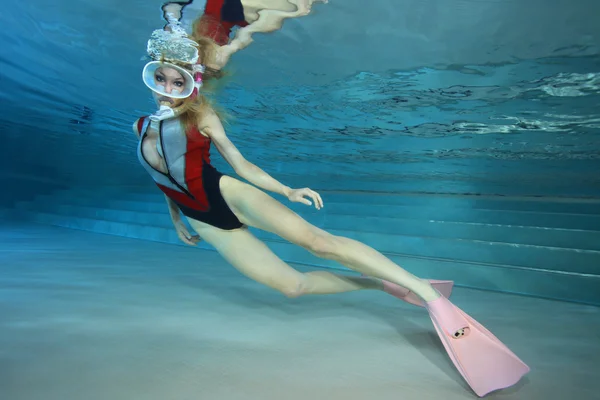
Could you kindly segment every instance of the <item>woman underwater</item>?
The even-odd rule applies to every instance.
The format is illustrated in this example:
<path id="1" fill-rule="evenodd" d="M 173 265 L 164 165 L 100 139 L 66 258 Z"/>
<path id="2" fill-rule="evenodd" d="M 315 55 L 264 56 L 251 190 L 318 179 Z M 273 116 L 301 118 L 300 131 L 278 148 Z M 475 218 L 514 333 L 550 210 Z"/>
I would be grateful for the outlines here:
<path id="1" fill-rule="evenodd" d="M 201 238 L 210 244 L 232 265 L 246 276 L 291 297 L 313 294 L 330 294 L 367 289 L 382 290 L 414 305 L 425 307 L 441 340 L 454 364 L 477 395 L 482 396 L 492 391 L 514 385 L 530 368 L 487 330 L 449 301 L 453 281 L 430 281 L 414 276 L 374 249 L 356 240 L 331 234 L 309 223 L 264 191 L 269 191 L 283 196 L 290 201 L 322 208 L 323 202 L 319 194 L 308 188 L 291 188 L 280 183 L 257 166 L 247 161 L 227 136 L 219 117 L 202 92 L 203 84 L 220 77 L 219 49 L 219 45 L 206 34 L 212 30 L 202 26 L 207 17 L 197 19 L 192 35 L 187 35 L 176 15 L 168 13 L 169 22 L 165 28 L 154 31 L 148 43 L 148 54 L 154 60 L 145 65 L 142 75 L 159 108 L 154 114 L 140 118 L 133 124 L 134 132 L 139 138 L 138 159 L 164 194 L 173 223 L 180 239 L 193 246 Z M 319 257 L 336 261 L 363 276 L 355 277 L 324 271 L 301 273 L 283 261 L 249 231 L 248 226 L 274 233 Z M 211 164 L 209 155 L 212 143 L 236 173 L 251 184 L 220 173 Z M 198 236 L 190 235 L 180 215 L 185 216 Z"/>

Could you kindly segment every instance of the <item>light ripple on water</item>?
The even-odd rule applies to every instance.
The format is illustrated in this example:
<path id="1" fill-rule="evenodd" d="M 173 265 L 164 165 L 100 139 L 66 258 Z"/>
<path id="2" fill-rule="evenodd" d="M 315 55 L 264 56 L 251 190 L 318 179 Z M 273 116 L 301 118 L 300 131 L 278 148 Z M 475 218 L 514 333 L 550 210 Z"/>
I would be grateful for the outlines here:
<path id="1" fill-rule="evenodd" d="M 576 55 L 591 51 L 588 45 L 559 48 L 556 53 L 570 56 L 484 65 L 450 65 L 389 72 L 357 72 L 319 86 L 292 84 L 254 88 L 234 80 L 216 100 L 235 117 L 227 132 L 250 159 L 260 160 L 265 169 L 334 172 L 344 179 L 371 173 L 372 179 L 421 173 L 422 179 L 449 174 L 455 177 L 476 176 L 484 171 L 528 171 L 530 180 L 536 179 L 538 171 L 564 171 L 566 167 L 586 180 L 599 167 L 600 141 L 600 57 Z M 135 140 L 131 131 L 132 121 L 155 108 L 140 80 L 141 58 L 147 36 L 160 20 L 157 13 L 156 22 L 141 15 L 131 16 L 127 25 L 109 16 L 120 3 L 112 0 L 101 4 L 89 1 L 80 2 L 83 12 L 66 23 L 44 2 L 17 2 L 3 14 L 5 50 L 0 53 L 3 111 L 0 117 L 0 126 L 14 148 L 23 150 L 30 144 L 31 132 L 36 132 L 41 147 L 60 142 L 77 154 L 100 149 L 113 157 L 113 165 L 136 165 Z M 106 21 L 107 35 L 91 34 L 89 23 L 95 19 Z M 124 38 L 119 43 L 109 42 L 114 36 Z"/>

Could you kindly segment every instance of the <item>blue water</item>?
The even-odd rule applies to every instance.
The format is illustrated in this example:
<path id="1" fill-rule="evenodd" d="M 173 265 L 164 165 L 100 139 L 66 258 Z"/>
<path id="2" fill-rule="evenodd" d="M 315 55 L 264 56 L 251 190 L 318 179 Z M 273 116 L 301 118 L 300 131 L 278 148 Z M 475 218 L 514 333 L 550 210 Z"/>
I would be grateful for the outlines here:
<path id="1" fill-rule="evenodd" d="M 252 45 L 232 58 L 233 81 L 216 97 L 220 104 L 236 117 L 227 132 L 248 158 L 294 182 L 310 175 L 308 183 L 321 189 L 548 195 L 557 196 L 595 196 L 599 195 L 600 60 L 599 55 L 600 29 L 595 22 L 600 6 L 592 1 L 511 2 L 507 1 L 383 1 L 365 8 L 362 1 L 315 3 L 312 16 L 286 21 L 282 30 L 271 34 L 256 34 Z M 42 174 L 60 181 L 82 181 L 74 167 L 84 159 L 94 166 L 94 179 L 116 181 L 138 179 L 130 126 L 137 116 L 149 113 L 154 107 L 140 77 L 148 34 L 162 24 L 159 1 L 18 2 L 10 0 L 3 4 L 0 63 L 2 67 L 1 118 L 4 140 L 2 163 L 7 167 L 18 165 L 21 174 Z M 203 1 L 193 5 L 201 10 Z M 10 157 L 18 150 L 18 160 Z"/>
<path id="2" fill-rule="evenodd" d="M 279 32 L 255 35 L 253 44 L 233 57 L 229 65 L 232 77 L 214 99 L 232 117 L 226 132 L 246 157 L 289 187 L 310 187 L 320 192 L 326 204 L 321 211 L 277 197 L 307 221 L 331 233 L 364 242 L 410 272 L 424 278 L 455 281 L 451 300 L 487 327 L 533 368 L 526 378 L 500 395 L 505 400 L 592 399 L 598 393 L 600 270 L 600 4 L 598 0 L 333 0 L 315 4 L 309 16 L 286 21 Z M 132 122 L 156 108 L 141 78 L 147 39 L 153 30 L 163 26 L 159 0 L 3 0 L 0 15 L 0 400 L 250 399 L 465 399 L 473 396 L 440 346 L 427 312 L 376 290 L 291 299 L 240 274 L 204 240 L 195 248 L 181 247 L 163 197 L 138 162 Z M 347 268 L 329 259 L 320 258 L 274 234 L 251 228 L 251 232 L 287 264 L 303 272 L 319 270 L 351 274 Z M 212 161 L 223 173 L 234 173 L 213 148 Z M 204 1 L 195 1 L 188 11 L 204 9 Z"/>
<path id="3" fill-rule="evenodd" d="M 321 212 L 289 205 L 312 223 L 333 232 L 365 241 L 417 274 L 456 280 L 457 285 L 596 304 L 600 304 L 600 278 L 597 272 L 600 219 L 600 27 L 597 23 L 600 5 L 593 1 L 379 1 L 367 6 L 359 0 L 333 1 L 327 4 L 316 3 L 310 16 L 285 21 L 281 31 L 254 35 L 254 42 L 230 60 L 231 78 L 214 99 L 232 117 L 226 133 L 247 158 L 287 185 L 314 188 L 324 196 L 326 208 Z M 156 109 L 141 76 L 147 41 L 151 31 L 164 24 L 159 1 L 9 2 L 3 3 L 0 60 L 0 121 L 3 143 L 0 147 L 0 180 L 5 189 L 0 198 L 1 215 L 11 215 L 11 206 L 28 213 L 37 222 L 158 241 L 176 242 L 163 199 L 135 157 L 136 138 L 131 131 L 132 122 Z M 285 261 L 326 268 L 331 264 L 305 257 L 303 250 L 284 246 L 279 239 L 261 235 Z M 213 163 L 224 173 L 234 172 L 214 150 Z M 184 16 L 187 24 L 205 4 L 196 1 Z"/>

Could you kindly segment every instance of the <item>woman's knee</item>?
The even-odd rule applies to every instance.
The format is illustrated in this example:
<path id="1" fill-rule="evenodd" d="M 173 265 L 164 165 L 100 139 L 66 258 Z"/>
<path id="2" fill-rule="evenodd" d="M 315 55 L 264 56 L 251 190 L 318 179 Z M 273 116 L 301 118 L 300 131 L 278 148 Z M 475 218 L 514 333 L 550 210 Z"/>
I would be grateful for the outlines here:
<path id="1" fill-rule="evenodd" d="M 304 246 L 311 253 L 321 258 L 330 259 L 338 259 L 340 254 L 339 238 L 327 232 L 321 231 L 310 232 L 307 237 Z"/>
<path id="2" fill-rule="evenodd" d="M 277 290 L 289 298 L 296 298 L 308 293 L 308 289 L 307 278 L 304 273 L 300 273 L 297 279 L 277 286 Z"/>

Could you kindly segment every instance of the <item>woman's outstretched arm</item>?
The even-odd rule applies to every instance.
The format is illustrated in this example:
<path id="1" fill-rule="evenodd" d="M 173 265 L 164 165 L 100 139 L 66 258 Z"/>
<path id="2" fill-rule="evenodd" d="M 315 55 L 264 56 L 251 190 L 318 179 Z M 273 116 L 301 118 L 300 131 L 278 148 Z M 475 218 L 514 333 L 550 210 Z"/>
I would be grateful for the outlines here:
<path id="1" fill-rule="evenodd" d="M 249 182 L 262 189 L 288 197 L 293 190 L 289 187 L 284 185 L 272 177 L 260 168 L 247 160 L 245 158 L 227 136 L 219 118 L 214 112 L 210 111 L 204 119 L 204 126 L 198 128 L 210 137 L 218 151 L 231 166 L 238 175 Z"/>

